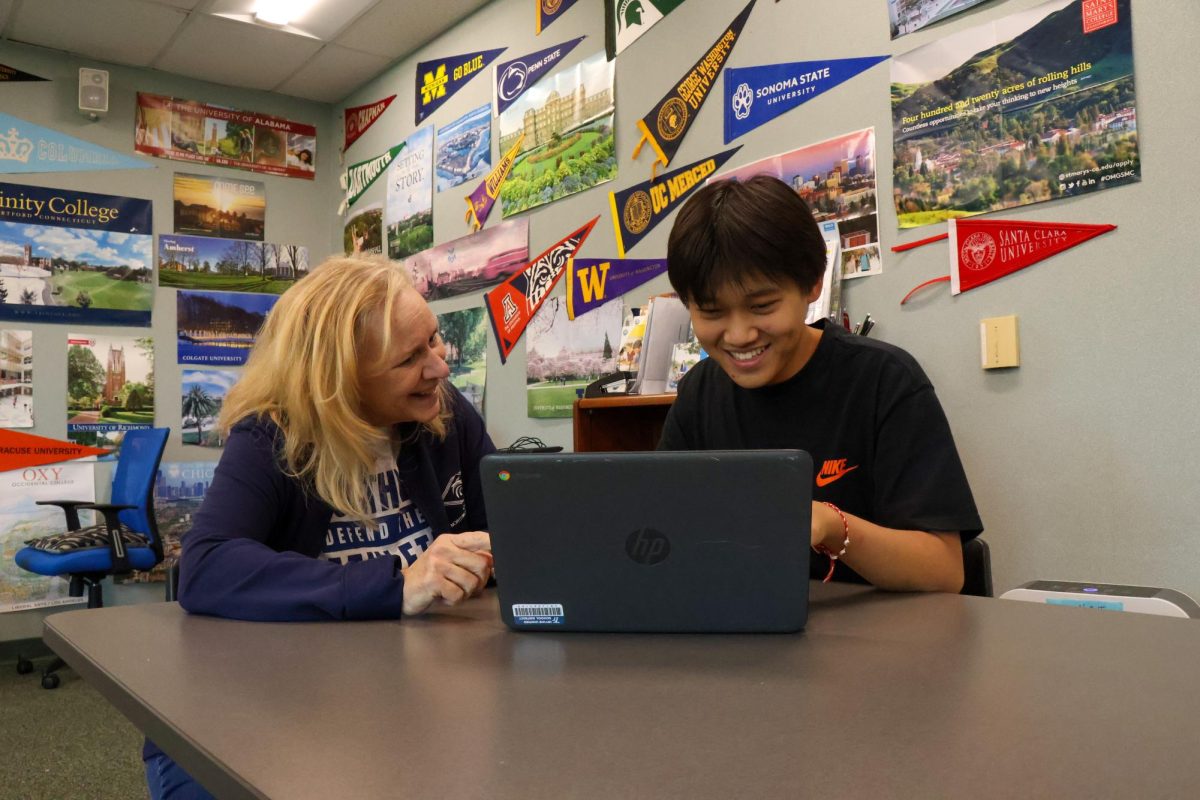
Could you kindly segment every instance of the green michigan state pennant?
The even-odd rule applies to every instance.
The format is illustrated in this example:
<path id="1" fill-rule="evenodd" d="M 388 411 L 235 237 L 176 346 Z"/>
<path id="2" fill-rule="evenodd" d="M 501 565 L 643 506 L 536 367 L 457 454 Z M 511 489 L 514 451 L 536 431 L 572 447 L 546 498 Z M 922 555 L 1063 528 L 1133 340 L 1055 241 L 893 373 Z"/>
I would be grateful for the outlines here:
<path id="1" fill-rule="evenodd" d="M 681 5 L 685 0 L 604 0 L 606 31 L 606 50 L 608 60 L 613 60 L 615 56 L 635 41 L 652 26 Z"/>
<path id="2" fill-rule="evenodd" d="M 687 196 L 701 185 L 741 148 L 739 146 L 664 174 L 656 179 L 637 184 L 619 192 L 610 192 L 609 196 L 619 254 L 621 258 L 640 241 Z"/>
<path id="3" fill-rule="evenodd" d="M 718 75 L 729 56 L 756 1 L 751 0 L 710 48 L 663 99 L 643 118 L 637 124 L 642 136 L 633 152 L 633 159 L 637 158 L 643 145 L 648 143 L 657 155 L 656 165 L 668 166 L 715 83 Z"/>

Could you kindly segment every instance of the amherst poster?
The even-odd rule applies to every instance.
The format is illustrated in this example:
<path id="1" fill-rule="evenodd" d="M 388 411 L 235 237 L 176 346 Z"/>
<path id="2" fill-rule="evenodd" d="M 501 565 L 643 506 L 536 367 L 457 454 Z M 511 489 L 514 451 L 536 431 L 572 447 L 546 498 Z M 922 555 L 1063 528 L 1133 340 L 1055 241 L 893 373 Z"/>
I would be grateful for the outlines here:
<path id="1" fill-rule="evenodd" d="M 907 228 L 1098 191 L 1141 180 L 1129 0 L 1053 0 L 993 22 L 950 35 L 892 60 L 893 184 L 899 227 Z"/>

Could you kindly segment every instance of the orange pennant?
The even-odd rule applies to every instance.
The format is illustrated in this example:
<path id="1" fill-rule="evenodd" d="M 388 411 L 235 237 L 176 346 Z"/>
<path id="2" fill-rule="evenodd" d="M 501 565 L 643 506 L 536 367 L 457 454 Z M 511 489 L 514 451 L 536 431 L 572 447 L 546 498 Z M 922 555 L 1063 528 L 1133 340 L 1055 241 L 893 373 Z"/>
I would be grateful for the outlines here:
<path id="1" fill-rule="evenodd" d="M 7 429 L 0 429 L 0 473 L 22 468 L 60 462 L 83 457 L 107 455 L 111 450 L 87 446 Z"/>

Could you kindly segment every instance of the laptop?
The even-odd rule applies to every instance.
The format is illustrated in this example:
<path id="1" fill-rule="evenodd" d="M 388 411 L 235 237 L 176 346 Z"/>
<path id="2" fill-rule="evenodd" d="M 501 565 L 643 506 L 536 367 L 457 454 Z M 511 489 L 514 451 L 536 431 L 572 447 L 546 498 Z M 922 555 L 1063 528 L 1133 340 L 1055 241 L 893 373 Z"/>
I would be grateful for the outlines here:
<path id="1" fill-rule="evenodd" d="M 716 451 L 527 454 L 498 451 L 481 461 L 482 485 L 492 541 L 496 581 L 503 620 L 511 629 L 523 631 L 698 632 L 791 632 L 804 628 L 808 604 L 812 462 L 809 454 L 798 450 Z"/>

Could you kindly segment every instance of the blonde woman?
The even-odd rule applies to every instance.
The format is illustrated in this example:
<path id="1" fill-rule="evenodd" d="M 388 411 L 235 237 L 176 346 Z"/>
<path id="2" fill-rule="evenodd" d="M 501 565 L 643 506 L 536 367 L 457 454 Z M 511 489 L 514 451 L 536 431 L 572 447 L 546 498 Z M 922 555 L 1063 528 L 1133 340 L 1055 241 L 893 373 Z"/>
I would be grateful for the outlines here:
<path id="1" fill-rule="evenodd" d="M 189 612 L 252 620 L 390 619 L 422 612 L 435 602 L 455 604 L 480 592 L 491 574 L 491 556 L 478 473 L 479 459 L 495 449 L 476 410 L 446 381 L 449 371 L 435 318 L 404 270 L 384 259 L 332 257 L 281 296 L 262 329 L 241 378 L 224 401 L 219 424 L 227 440 L 211 485 L 182 546 L 179 600 Z M 206 793 L 148 740 L 143 754 L 151 797 L 207 797 Z"/>

